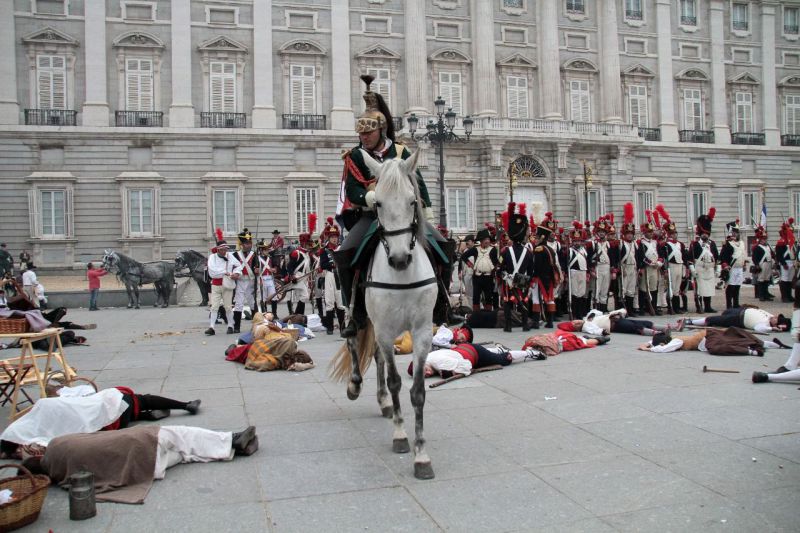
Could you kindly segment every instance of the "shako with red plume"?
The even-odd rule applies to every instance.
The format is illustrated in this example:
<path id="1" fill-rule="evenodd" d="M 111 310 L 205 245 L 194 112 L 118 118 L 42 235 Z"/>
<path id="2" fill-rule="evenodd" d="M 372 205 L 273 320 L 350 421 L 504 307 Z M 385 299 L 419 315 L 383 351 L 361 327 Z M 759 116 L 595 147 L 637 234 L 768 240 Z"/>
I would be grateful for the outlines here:
<path id="1" fill-rule="evenodd" d="M 711 207 L 707 214 L 703 214 L 698 217 L 696 222 L 695 231 L 697 235 L 707 234 L 710 235 L 712 227 L 712 223 L 714 219 L 716 212 L 715 207 Z"/>
<path id="2" fill-rule="evenodd" d="M 212 248 L 212 252 L 217 252 L 217 248 L 222 247 L 227 247 L 227 243 L 223 235 L 223 230 L 220 228 L 215 228 L 215 241 L 216 245 Z"/>
<path id="3" fill-rule="evenodd" d="M 673 233 L 677 233 L 677 228 L 670 216 L 668 212 L 663 204 L 658 204 L 655 208 L 656 213 L 660 214 L 661 220 L 661 227 L 665 233 L 669 234 Z"/>
<path id="4" fill-rule="evenodd" d="M 795 219 L 791 217 L 783 223 L 779 232 L 780 238 L 777 244 L 780 245 L 785 245 L 789 247 L 793 247 L 796 241 L 794 233 L 795 230 L 794 225 Z"/>
<path id="5" fill-rule="evenodd" d="M 317 218 L 317 213 L 309 213 L 307 219 L 307 223 L 308 231 L 300 234 L 298 238 L 300 245 L 303 246 L 310 244 L 312 239 L 313 234 L 316 230 Z"/>
<path id="6" fill-rule="evenodd" d="M 623 223 L 621 229 L 622 234 L 632 233 L 635 234 L 636 232 L 636 227 L 634 221 L 634 206 L 632 202 L 628 202 L 624 204 L 623 211 Z"/>
<path id="7" fill-rule="evenodd" d="M 513 242 L 524 242 L 528 229 L 527 208 L 526 204 L 522 203 L 516 205 L 516 212 L 514 202 L 509 202 L 507 214 L 506 225 L 508 236 Z"/>
<path id="8" fill-rule="evenodd" d="M 642 233 L 650 232 L 654 231 L 655 227 L 653 223 L 653 218 L 651 210 L 645 210 L 646 221 L 645 221 L 640 225 L 640 229 Z"/>
<path id="9" fill-rule="evenodd" d="M 573 220 L 572 227 L 569 232 L 569 238 L 572 242 L 581 241 L 585 241 L 586 237 L 584 226 L 581 222 L 577 220 Z"/>
<path id="10" fill-rule="evenodd" d="M 606 234 L 610 233 L 611 227 L 607 215 L 601 216 L 594 222 L 592 232 L 596 234 L 601 231 Z"/>

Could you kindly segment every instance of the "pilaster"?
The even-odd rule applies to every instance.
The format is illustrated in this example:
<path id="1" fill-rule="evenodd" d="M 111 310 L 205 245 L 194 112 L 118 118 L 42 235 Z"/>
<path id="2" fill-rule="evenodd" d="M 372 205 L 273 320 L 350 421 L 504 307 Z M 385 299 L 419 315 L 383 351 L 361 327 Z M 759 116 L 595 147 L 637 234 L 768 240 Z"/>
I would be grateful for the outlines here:
<path id="1" fill-rule="evenodd" d="M 171 38 L 172 48 L 171 52 L 172 78 L 172 102 L 169 109 L 169 127 L 194 127 L 195 121 L 192 99 L 191 30 L 190 0 L 172 0 L 171 5 Z"/>
<path id="2" fill-rule="evenodd" d="M 109 108 L 107 92 L 107 67 L 106 32 L 106 0 L 85 0 L 85 30 L 84 45 L 86 68 L 85 84 L 86 88 L 86 98 L 82 110 L 82 124 L 86 126 L 109 126 Z"/>
<path id="3" fill-rule="evenodd" d="M 352 131 L 354 124 L 354 114 L 352 106 L 351 83 L 349 8 L 349 0 L 331 0 L 331 13 L 332 31 L 331 50 L 332 72 L 336 73 L 333 77 L 333 97 L 331 113 L 331 129 L 336 130 L 343 130 Z"/>
<path id="4" fill-rule="evenodd" d="M 561 100 L 561 80 L 558 32 L 558 15 L 560 8 L 560 0 L 542 0 L 535 3 L 538 7 L 537 18 L 537 25 L 539 37 L 538 50 L 540 93 L 542 97 L 542 118 L 556 120 L 563 119 Z"/>
<path id="5" fill-rule="evenodd" d="M 253 128 L 273 129 L 277 127 L 277 117 L 274 103 L 273 74 L 272 7 L 272 0 L 253 0 L 253 11 L 254 27 L 253 31 L 254 89 L 254 102 L 251 119 Z"/>
<path id="6" fill-rule="evenodd" d="M 726 3 L 721 0 L 711 0 L 710 7 L 711 53 L 711 63 L 712 77 L 711 81 L 712 91 L 711 99 L 712 103 L 712 109 L 713 129 L 715 137 L 715 144 L 730 144 L 731 142 L 726 100 L 726 85 L 724 55 L 724 10 Z"/>
<path id="7" fill-rule="evenodd" d="M 777 2 L 762 1 L 761 9 L 762 31 L 763 44 L 762 49 L 762 95 L 761 102 L 763 113 L 763 132 L 765 136 L 765 142 L 767 146 L 777 147 L 781 145 L 780 138 L 780 130 L 778 126 L 777 97 L 776 91 L 775 20 Z"/>
<path id="8" fill-rule="evenodd" d="M 671 0 L 656 0 L 657 47 L 658 63 L 659 105 L 659 126 L 661 134 L 661 140 L 667 142 L 678 142 L 679 138 L 677 125 L 675 120 L 672 54 L 671 19 Z"/>
<path id="9" fill-rule="evenodd" d="M 404 21 L 406 82 L 407 90 L 407 113 L 415 113 L 421 115 L 430 114 L 429 110 L 433 100 L 429 96 L 429 83 L 427 73 L 426 40 L 425 0 L 407 0 L 405 4 Z"/>
<path id="10" fill-rule="evenodd" d="M 598 16 L 601 41 L 600 50 L 602 56 L 600 75 L 600 83 L 602 99 L 602 111 L 601 122 L 614 123 L 622 123 L 622 101 L 618 36 L 616 2 L 615 0 L 602 0 L 598 5 Z"/>
<path id="11" fill-rule="evenodd" d="M 472 38 L 474 63 L 473 64 L 474 71 L 475 103 L 475 116 L 497 116 L 497 79 L 495 62 L 494 29 L 493 17 L 494 3 L 483 0 L 472 0 L 471 4 Z"/>

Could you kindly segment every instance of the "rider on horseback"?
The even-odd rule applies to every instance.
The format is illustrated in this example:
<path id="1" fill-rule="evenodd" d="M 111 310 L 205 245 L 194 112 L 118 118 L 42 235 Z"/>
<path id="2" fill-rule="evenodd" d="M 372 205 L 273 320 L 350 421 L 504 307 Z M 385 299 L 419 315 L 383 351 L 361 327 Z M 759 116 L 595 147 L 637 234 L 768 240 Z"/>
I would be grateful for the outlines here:
<path id="1" fill-rule="evenodd" d="M 339 222 L 349 231 L 334 256 L 340 279 L 344 304 L 350 308 L 350 319 L 347 325 L 341 332 L 342 337 L 352 337 L 367 323 L 363 289 L 353 286 L 356 272 L 364 272 L 378 240 L 372 235 L 367 235 L 375 219 L 375 177 L 364 162 L 361 150 L 367 151 L 373 159 L 380 162 L 396 158 L 408 159 L 412 153 L 404 146 L 396 143 L 392 116 L 381 95 L 370 90 L 373 76 L 360 76 L 367 86 L 363 96 L 367 110 L 357 119 L 355 129 L 359 136 L 359 144 L 343 154 L 344 168 L 337 215 Z M 433 218 L 430 196 L 421 174 L 417 170 L 417 180 L 427 222 L 427 235 L 445 247 L 447 242 L 430 224 Z M 442 264 L 448 262 L 434 253 L 433 257 L 439 257 Z"/>

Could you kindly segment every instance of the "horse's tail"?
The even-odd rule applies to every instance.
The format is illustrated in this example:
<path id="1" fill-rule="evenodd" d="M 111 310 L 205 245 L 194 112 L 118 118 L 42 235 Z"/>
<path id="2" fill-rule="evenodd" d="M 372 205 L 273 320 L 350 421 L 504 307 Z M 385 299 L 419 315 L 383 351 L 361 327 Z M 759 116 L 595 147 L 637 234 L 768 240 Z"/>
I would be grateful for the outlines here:
<path id="1" fill-rule="evenodd" d="M 374 357 L 376 347 L 373 325 L 369 320 L 366 327 L 358 331 L 356 339 L 356 344 L 358 347 L 358 362 L 361 375 L 364 376 L 370 365 Z M 332 380 L 338 382 L 348 382 L 352 371 L 352 359 L 350 351 L 348 347 L 349 343 L 345 342 L 336 353 L 329 366 L 329 374 Z"/>

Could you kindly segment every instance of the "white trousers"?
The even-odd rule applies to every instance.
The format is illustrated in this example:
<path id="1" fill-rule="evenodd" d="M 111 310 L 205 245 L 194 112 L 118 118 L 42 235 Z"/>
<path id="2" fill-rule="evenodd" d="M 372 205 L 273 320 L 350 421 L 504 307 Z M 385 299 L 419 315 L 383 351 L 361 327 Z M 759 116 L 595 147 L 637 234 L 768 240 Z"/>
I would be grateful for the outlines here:
<path id="1" fill-rule="evenodd" d="M 210 326 L 213 328 L 216 322 L 216 318 L 220 307 L 224 307 L 227 311 L 231 311 L 233 293 L 233 289 L 226 289 L 221 285 L 211 285 L 210 312 Z M 231 321 L 231 315 L 228 313 L 228 320 Z"/>
<path id="2" fill-rule="evenodd" d="M 757 276 L 757 281 L 762 282 L 771 281 L 772 278 L 773 264 L 771 260 L 765 261 L 760 265 L 761 269 Z"/>
<path id="3" fill-rule="evenodd" d="M 245 305 L 248 305 L 252 312 L 256 308 L 255 303 L 253 279 L 248 277 L 240 277 L 237 281 L 233 300 L 234 304 L 233 311 L 242 311 Z"/>
<path id="4" fill-rule="evenodd" d="M 680 289 L 683 277 L 687 266 L 683 264 L 671 263 L 669 265 L 669 279 L 671 284 L 671 288 L 672 296 L 678 296 L 680 293 Z M 669 290 L 669 287 L 666 289 Z"/>
<path id="5" fill-rule="evenodd" d="M 341 290 L 336 288 L 335 274 L 331 271 L 324 271 L 324 295 L 325 311 L 327 312 L 336 309 L 344 309 L 342 299 Z"/>
<path id="6" fill-rule="evenodd" d="M 309 290 L 308 286 L 307 279 L 302 280 L 291 284 L 290 299 L 292 303 L 304 302 L 309 300 Z"/>
<path id="7" fill-rule="evenodd" d="M 695 265 L 696 271 L 697 292 L 699 297 L 712 297 L 715 295 L 716 283 L 715 264 L 711 262 L 699 262 Z"/>
<path id="8" fill-rule="evenodd" d="M 795 270 L 794 265 L 790 265 L 788 269 L 782 266 L 779 267 L 780 273 L 780 281 L 785 282 L 792 282 Z"/>
<path id="9" fill-rule="evenodd" d="M 570 293 L 572 297 L 581 298 L 587 296 L 587 288 L 586 271 L 576 270 L 570 270 Z"/>
<path id="10" fill-rule="evenodd" d="M 648 265 L 644 267 L 644 272 L 639 281 L 639 291 L 645 291 L 654 292 L 659 290 L 659 270 L 658 266 Z"/>
<path id="11" fill-rule="evenodd" d="M 600 303 L 606 304 L 608 300 L 608 296 L 611 280 L 610 264 L 597 264 L 595 269 L 596 273 L 595 288 L 595 300 Z"/>
<path id="12" fill-rule="evenodd" d="M 158 437 L 157 452 L 154 475 L 154 479 L 163 479 L 168 468 L 181 463 L 208 462 L 233 459 L 232 432 L 219 432 L 196 427 L 184 426 L 162 426 L 159 430 Z"/>
<path id="13" fill-rule="evenodd" d="M 275 286 L 274 279 L 271 275 L 267 277 L 262 277 L 262 281 L 261 294 L 262 301 L 269 301 L 276 292 L 276 288 Z"/>
<path id="14" fill-rule="evenodd" d="M 637 269 L 635 264 L 623 264 L 621 273 L 623 290 L 625 297 L 636 297 Z"/>

